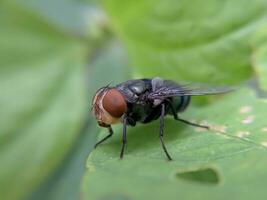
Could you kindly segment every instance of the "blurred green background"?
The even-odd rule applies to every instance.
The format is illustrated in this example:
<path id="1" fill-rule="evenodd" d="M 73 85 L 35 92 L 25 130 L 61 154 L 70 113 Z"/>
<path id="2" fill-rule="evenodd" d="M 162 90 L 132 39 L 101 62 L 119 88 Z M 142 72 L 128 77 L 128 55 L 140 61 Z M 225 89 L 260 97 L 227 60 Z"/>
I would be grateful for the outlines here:
<path id="1" fill-rule="evenodd" d="M 261 199 L 267 199 L 266 187 L 267 181 L 267 128 L 266 117 L 267 103 L 266 99 L 267 79 L 267 0 L 211 0 L 190 2 L 185 0 L 105 0 L 101 1 L 87 0 L 1 0 L 0 5 L 0 200 L 46 200 L 105 199 L 109 200 L 160 199 Z M 158 137 L 158 122 L 147 125 L 139 125 L 135 128 L 130 128 L 126 152 L 124 161 L 119 160 L 120 138 L 121 125 L 115 126 L 116 134 L 111 140 L 89 154 L 98 137 L 103 137 L 107 132 L 98 128 L 91 114 L 91 99 L 98 88 L 109 83 L 114 84 L 131 78 L 150 77 L 158 76 L 179 81 L 200 82 L 229 85 L 241 85 L 239 90 L 224 97 L 214 99 L 208 104 L 195 104 L 184 114 L 185 118 L 208 123 L 215 127 L 213 131 L 201 131 L 177 123 L 170 119 L 166 120 L 166 143 L 174 158 L 174 162 L 167 162 L 161 149 Z"/>

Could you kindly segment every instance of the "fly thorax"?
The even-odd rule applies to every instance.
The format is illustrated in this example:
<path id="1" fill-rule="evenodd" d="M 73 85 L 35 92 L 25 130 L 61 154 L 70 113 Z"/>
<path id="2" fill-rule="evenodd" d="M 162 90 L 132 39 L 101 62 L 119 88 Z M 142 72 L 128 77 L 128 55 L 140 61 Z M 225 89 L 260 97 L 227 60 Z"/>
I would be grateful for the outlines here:
<path id="1" fill-rule="evenodd" d="M 153 92 L 160 88 L 163 84 L 164 82 L 161 78 L 157 77 L 156 77 L 151 80 L 152 90 Z M 163 101 L 162 99 L 154 99 L 153 102 L 153 106 L 155 107 L 161 104 Z"/>
<path id="2" fill-rule="evenodd" d="M 157 77 L 156 77 L 151 80 L 152 90 L 153 92 L 157 90 L 159 88 L 164 84 L 164 82 L 161 78 Z"/>
<path id="3" fill-rule="evenodd" d="M 154 99 L 153 104 L 154 108 L 155 107 L 161 104 L 163 101 L 162 99 Z"/>

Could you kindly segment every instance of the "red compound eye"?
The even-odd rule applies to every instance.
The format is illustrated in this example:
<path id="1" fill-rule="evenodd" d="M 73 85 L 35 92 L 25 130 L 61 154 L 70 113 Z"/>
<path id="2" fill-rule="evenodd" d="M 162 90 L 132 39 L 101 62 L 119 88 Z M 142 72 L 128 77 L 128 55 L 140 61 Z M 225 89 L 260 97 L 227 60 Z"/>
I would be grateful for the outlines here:
<path id="1" fill-rule="evenodd" d="M 124 96 L 116 89 L 110 89 L 106 94 L 103 99 L 102 103 L 103 107 L 112 117 L 119 118 L 125 113 L 127 109 L 127 105 Z"/>

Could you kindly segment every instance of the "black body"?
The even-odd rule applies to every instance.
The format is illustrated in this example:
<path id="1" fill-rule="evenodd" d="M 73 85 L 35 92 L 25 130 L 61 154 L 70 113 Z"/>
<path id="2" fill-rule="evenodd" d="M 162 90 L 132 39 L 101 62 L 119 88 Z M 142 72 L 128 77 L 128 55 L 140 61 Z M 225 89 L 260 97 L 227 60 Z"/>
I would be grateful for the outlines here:
<path id="1" fill-rule="evenodd" d="M 130 80 L 122 83 L 114 87 L 117 89 L 123 94 L 126 99 L 128 109 L 126 114 L 127 116 L 127 125 L 135 126 L 137 122 L 148 123 L 159 118 L 161 114 L 161 104 L 157 105 L 154 104 L 154 99 L 149 98 L 149 94 L 153 93 L 153 89 L 157 89 L 156 84 L 161 87 L 174 87 L 179 88 L 179 85 L 171 81 L 163 80 L 160 85 L 157 81 L 152 81 L 152 79 L 139 79 L 135 80 Z M 170 114 L 172 115 L 172 107 L 174 108 L 176 113 L 184 111 L 189 104 L 190 100 L 190 96 L 174 96 L 165 98 L 162 102 L 166 103 L 165 110 L 165 115 Z"/>
<path id="2" fill-rule="evenodd" d="M 225 93 L 231 91 L 232 89 L 222 87 L 212 88 L 193 87 L 192 85 L 180 85 L 170 80 L 165 80 L 157 77 L 152 79 L 143 79 L 131 80 L 121 83 L 114 87 L 105 87 L 108 89 L 114 88 L 122 94 L 127 104 L 127 110 L 122 117 L 123 128 L 122 139 L 122 145 L 120 158 L 123 158 L 124 150 L 126 143 L 126 133 L 128 125 L 135 126 L 137 122 L 147 123 L 160 118 L 160 126 L 159 135 L 162 147 L 168 159 L 172 161 L 172 159 L 166 148 L 163 140 L 164 130 L 164 117 L 167 115 L 172 115 L 175 120 L 194 126 L 209 129 L 208 126 L 201 125 L 179 118 L 178 114 L 186 109 L 190 102 L 191 96 L 212 95 Z M 95 147 L 113 135 L 113 131 L 110 124 L 108 125 L 109 135 L 108 135 L 97 143 Z"/>

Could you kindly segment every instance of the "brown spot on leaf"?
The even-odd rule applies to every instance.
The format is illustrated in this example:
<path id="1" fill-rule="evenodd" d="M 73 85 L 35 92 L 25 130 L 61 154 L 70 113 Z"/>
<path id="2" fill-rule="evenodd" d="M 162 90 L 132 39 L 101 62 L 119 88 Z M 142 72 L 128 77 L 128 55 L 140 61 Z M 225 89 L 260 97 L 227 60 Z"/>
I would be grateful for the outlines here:
<path id="1" fill-rule="evenodd" d="M 242 107 L 241 107 L 239 111 L 241 112 L 239 113 L 250 113 L 252 109 L 252 107 L 247 105 Z"/>
<path id="2" fill-rule="evenodd" d="M 237 137 L 245 137 L 251 134 L 249 133 L 251 132 L 245 131 L 238 131 L 236 134 Z"/>
<path id="3" fill-rule="evenodd" d="M 251 116 L 248 116 L 244 119 L 242 121 L 243 124 L 251 124 L 254 120 L 255 117 L 253 115 L 249 115 Z"/>

